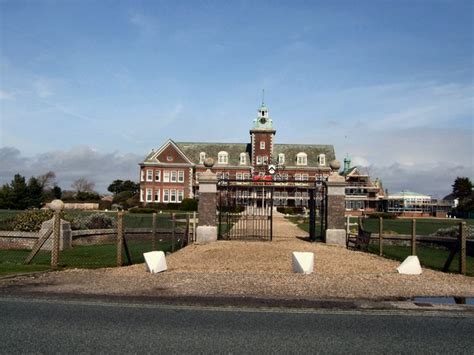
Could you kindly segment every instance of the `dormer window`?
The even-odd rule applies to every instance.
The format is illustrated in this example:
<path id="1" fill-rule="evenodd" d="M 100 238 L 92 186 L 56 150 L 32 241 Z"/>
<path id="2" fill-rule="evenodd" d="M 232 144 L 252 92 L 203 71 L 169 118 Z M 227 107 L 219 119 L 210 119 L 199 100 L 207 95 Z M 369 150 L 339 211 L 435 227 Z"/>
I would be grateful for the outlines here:
<path id="1" fill-rule="evenodd" d="M 246 153 L 241 153 L 240 156 L 240 163 L 241 165 L 245 165 L 246 163 Z"/>
<path id="2" fill-rule="evenodd" d="M 280 165 L 284 165 L 285 163 L 285 154 L 281 153 L 278 156 L 278 164 Z"/>
<path id="3" fill-rule="evenodd" d="M 222 151 L 218 153 L 218 164 L 228 164 L 228 153 L 224 151 Z"/>
<path id="4" fill-rule="evenodd" d="M 307 165 L 307 154 L 303 152 L 301 152 L 297 154 L 297 165 Z"/>
<path id="5" fill-rule="evenodd" d="M 204 152 L 200 152 L 199 157 L 199 164 L 203 164 L 206 158 L 206 153 Z"/>
<path id="6" fill-rule="evenodd" d="M 326 159 L 325 154 L 321 154 L 319 155 L 318 156 L 318 164 L 323 166 L 326 165 Z"/>

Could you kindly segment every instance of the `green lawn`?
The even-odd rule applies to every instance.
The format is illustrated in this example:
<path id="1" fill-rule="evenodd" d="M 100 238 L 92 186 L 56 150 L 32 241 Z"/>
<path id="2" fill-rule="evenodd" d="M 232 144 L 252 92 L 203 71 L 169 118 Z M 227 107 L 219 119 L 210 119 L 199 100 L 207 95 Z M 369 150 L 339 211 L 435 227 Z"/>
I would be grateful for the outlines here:
<path id="1" fill-rule="evenodd" d="M 93 268 L 112 267 L 116 266 L 116 244 L 101 244 L 103 245 L 83 246 L 76 246 L 71 249 L 67 250 L 61 252 L 59 258 L 59 268 Z M 0 277 L 9 274 L 48 270 L 50 264 L 51 252 L 42 251 L 37 254 L 30 265 L 24 265 L 23 262 L 30 252 L 30 250 L 0 250 Z M 151 240 L 142 241 L 138 240 L 129 240 L 128 245 L 131 256 L 132 263 L 144 263 L 143 253 L 152 250 Z M 157 241 L 157 250 L 161 250 L 166 252 L 171 251 L 171 241 Z M 176 241 L 175 246 L 175 250 L 180 249 L 180 242 Z M 124 251 L 123 256 L 124 263 L 126 264 L 127 260 Z"/>
<path id="2" fill-rule="evenodd" d="M 458 226 L 461 220 L 432 219 L 422 218 L 416 220 L 416 235 L 429 235 L 435 233 L 438 229 Z M 399 218 L 400 219 L 383 219 L 383 230 L 393 232 L 400 234 L 411 235 L 412 231 L 412 220 Z M 364 229 L 375 234 L 379 232 L 379 220 L 368 218 L 363 220 Z M 352 222 L 356 222 L 356 218 L 350 221 Z"/>

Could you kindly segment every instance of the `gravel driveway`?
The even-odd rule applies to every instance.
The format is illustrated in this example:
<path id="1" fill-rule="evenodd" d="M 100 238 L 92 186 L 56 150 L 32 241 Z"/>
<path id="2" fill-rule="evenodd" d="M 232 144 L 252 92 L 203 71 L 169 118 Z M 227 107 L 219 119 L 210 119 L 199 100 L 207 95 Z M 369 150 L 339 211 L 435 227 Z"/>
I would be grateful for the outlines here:
<path id="1" fill-rule="evenodd" d="M 143 264 L 126 267 L 91 270 L 69 270 L 0 281 L 0 292 L 7 293 L 11 286 L 27 291 L 42 292 L 139 296 L 184 296 L 188 295 L 209 296 L 245 296 L 317 299 L 336 298 L 385 299 L 418 296 L 474 296 L 474 278 L 424 269 L 422 276 L 400 275 L 395 271 L 399 263 L 370 254 L 350 251 L 343 247 L 330 246 L 320 243 L 310 243 L 299 238 L 306 236 L 304 232 L 277 213 L 274 217 L 274 238 L 273 242 L 221 241 L 206 245 L 191 245 L 167 257 L 168 271 L 154 275 L 147 273 Z M 290 254 L 294 251 L 311 251 L 315 253 L 314 273 L 310 275 L 292 274 Z"/>

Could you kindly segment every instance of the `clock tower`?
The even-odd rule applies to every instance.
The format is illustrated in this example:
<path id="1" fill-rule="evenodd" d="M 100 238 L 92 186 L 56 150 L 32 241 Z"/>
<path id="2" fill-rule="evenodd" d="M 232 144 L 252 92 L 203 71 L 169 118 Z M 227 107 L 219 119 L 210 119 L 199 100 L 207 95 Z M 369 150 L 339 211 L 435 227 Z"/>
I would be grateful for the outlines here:
<path id="1" fill-rule="evenodd" d="M 268 109 L 262 101 L 262 104 L 258 111 L 257 117 L 253 120 L 253 127 L 250 131 L 251 138 L 253 175 L 264 174 L 267 172 L 268 165 L 273 153 L 273 146 L 274 136 L 276 132 L 273 128 L 273 124 L 272 120 L 269 116 Z"/>

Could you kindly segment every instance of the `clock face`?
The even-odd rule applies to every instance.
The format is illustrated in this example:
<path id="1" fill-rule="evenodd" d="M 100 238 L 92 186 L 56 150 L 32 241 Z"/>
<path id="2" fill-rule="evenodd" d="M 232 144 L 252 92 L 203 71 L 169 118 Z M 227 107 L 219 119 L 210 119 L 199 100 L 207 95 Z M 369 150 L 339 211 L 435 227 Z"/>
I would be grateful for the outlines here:
<path id="1" fill-rule="evenodd" d="M 261 124 L 265 124 L 266 122 L 266 118 L 260 118 L 260 122 Z"/>

